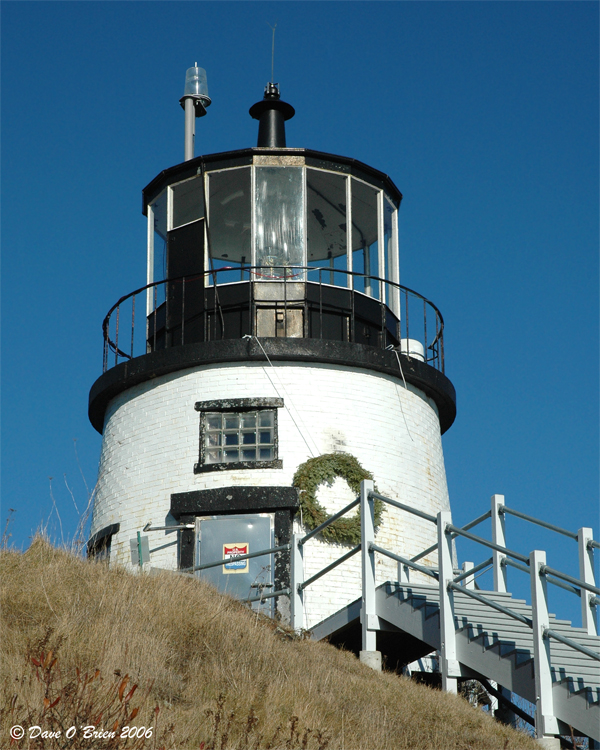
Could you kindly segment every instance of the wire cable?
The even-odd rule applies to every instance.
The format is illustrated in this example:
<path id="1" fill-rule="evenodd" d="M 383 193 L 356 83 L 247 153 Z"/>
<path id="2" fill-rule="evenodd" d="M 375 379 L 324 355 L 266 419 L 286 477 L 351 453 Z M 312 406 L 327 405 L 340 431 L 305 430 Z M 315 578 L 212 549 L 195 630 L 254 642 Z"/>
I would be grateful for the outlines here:
<path id="1" fill-rule="evenodd" d="M 397 383 L 396 386 L 397 394 L 401 410 L 407 431 L 408 435 L 414 443 L 407 421 L 404 411 L 402 401 L 399 394 L 398 389 Z M 399 354 L 396 348 L 390 347 L 394 352 L 396 356 L 404 385 L 404 389 L 408 391 L 407 386 L 402 367 Z"/>
<path id="2" fill-rule="evenodd" d="M 282 396 L 273 380 L 270 376 L 266 368 L 263 368 L 267 376 L 279 398 L 282 398 L 284 405 L 299 433 L 306 445 L 311 457 L 315 457 L 316 453 L 311 447 L 303 432 L 300 428 L 287 403 L 293 403 L 282 384 L 280 385 L 286 397 L 285 400 Z M 259 339 L 256 335 L 246 334 L 241 338 L 250 339 L 255 339 L 272 369 L 275 370 L 274 366 Z"/>

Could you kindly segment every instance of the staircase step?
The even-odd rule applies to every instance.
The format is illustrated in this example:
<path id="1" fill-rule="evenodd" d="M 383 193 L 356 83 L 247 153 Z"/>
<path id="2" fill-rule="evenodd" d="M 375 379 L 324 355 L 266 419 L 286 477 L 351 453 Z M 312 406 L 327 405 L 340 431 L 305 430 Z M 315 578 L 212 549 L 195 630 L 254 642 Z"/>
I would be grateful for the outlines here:
<path id="1" fill-rule="evenodd" d="M 503 651 L 510 654 L 515 648 L 528 651 L 533 655 L 533 643 L 523 638 L 513 637 L 499 637 L 497 633 L 493 633 L 489 631 L 485 631 L 481 633 L 473 631 L 469 635 L 469 640 L 479 640 L 484 648 L 488 649 L 498 644 L 502 644 Z"/>

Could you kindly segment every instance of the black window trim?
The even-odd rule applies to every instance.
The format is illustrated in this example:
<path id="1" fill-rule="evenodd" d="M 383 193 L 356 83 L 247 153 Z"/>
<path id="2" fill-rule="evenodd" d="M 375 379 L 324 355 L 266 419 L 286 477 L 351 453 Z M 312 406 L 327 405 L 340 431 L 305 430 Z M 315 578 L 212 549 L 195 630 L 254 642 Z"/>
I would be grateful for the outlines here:
<path id="1" fill-rule="evenodd" d="M 199 401 L 195 403 L 195 410 L 201 413 L 199 441 L 199 460 L 194 466 L 194 473 L 198 474 L 213 471 L 257 469 L 281 469 L 283 465 L 282 460 L 278 458 L 278 409 L 284 406 L 283 398 L 255 397 L 257 398 L 242 398 Z M 242 461 L 227 463 L 204 464 L 204 438 L 205 422 L 204 415 L 208 412 L 236 412 L 234 413 L 263 410 L 274 410 L 274 450 L 276 458 L 269 460 Z"/>
<path id="2" fill-rule="evenodd" d="M 102 528 L 91 537 L 90 538 L 87 543 L 87 556 L 91 558 L 94 557 L 101 556 L 106 549 L 110 550 L 110 546 L 112 542 L 112 537 L 120 531 L 120 523 L 114 523 Z"/>

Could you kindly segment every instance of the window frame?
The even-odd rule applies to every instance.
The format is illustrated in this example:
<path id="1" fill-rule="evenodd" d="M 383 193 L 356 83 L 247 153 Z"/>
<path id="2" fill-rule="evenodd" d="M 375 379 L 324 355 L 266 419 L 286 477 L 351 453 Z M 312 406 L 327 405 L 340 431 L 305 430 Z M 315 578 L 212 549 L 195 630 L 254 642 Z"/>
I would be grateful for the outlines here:
<path id="1" fill-rule="evenodd" d="M 254 174 L 253 165 L 241 165 L 243 166 L 225 167 L 208 171 L 205 173 L 204 190 L 207 220 L 205 224 L 204 262 L 205 272 L 205 286 L 208 287 L 218 286 L 224 284 L 239 283 L 245 279 L 238 281 L 217 281 L 217 274 L 209 273 L 215 268 L 215 259 L 211 257 L 209 250 L 208 233 L 210 232 L 211 218 L 211 176 L 228 172 L 229 173 L 245 169 L 250 171 L 250 241 L 251 245 L 249 267 L 254 263 L 254 212 L 253 208 L 254 194 Z M 238 267 L 233 267 L 232 271 L 238 271 Z"/>
<path id="2" fill-rule="evenodd" d="M 193 176 L 168 185 L 167 204 L 167 231 L 171 231 L 201 220 L 205 219 L 204 212 L 204 198 L 202 198 L 201 207 L 201 216 L 178 225 L 174 227 L 174 202 L 175 198 L 174 193 L 176 189 L 185 184 L 194 181 L 199 181 L 201 184 L 201 189 L 203 192 L 205 187 L 202 175 L 198 174 Z"/>
<path id="3" fill-rule="evenodd" d="M 239 398 L 237 399 L 225 399 L 196 402 L 194 409 L 200 413 L 198 462 L 194 466 L 194 473 L 199 474 L 212 471 L 240 470 L 251 469 L 281 469 L 283 465 L 282 460 L 278 458 L 279 452 L 278 427 L 278 409 L 284 406 L 283 398 Z M 267 460 L 257 460 L 230 462 L 205 463 L 205 454 L 206 414 L 215 412 L 235 414 L 262 411 L 273 411 L 274 415 L 273 432 L 273 446 L 274 458 Z"/>

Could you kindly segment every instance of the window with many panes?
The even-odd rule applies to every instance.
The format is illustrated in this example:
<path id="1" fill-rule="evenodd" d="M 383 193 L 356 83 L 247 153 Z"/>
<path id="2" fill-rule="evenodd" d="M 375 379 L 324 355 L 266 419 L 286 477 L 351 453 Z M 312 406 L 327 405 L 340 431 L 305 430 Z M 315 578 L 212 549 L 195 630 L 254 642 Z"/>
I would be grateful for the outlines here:
<path id="1" fill-rule="evenodd" d="M 197 402 L 195 407 L 200 413 L 200 443 L 199 460 L 195 467 L 196 473 L 214 470 L 246 468 L 280 468 L 282 463 L 278 458 L 277 411 L 284 404 L 281 399 L 255 398 Z"/>

